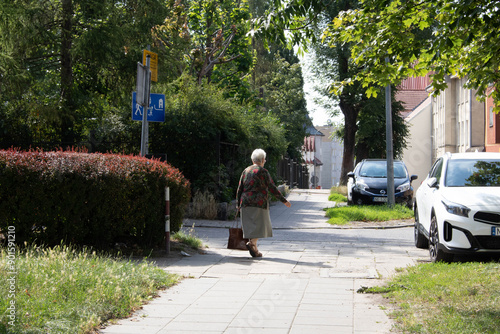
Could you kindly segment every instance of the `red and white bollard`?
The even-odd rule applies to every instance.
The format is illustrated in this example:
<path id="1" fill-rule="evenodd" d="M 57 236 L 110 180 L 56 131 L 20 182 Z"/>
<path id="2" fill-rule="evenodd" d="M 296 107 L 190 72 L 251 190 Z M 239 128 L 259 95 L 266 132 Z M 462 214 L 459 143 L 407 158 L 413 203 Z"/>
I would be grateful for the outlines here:
<path id="1" fill-rule="evenodd" d="M 170 200 L 169 187 L 165 187 L 165 204 L 166 202 L 165 209 L 165 237 L 166 251 L 168 255 L 170 252 Z"/>

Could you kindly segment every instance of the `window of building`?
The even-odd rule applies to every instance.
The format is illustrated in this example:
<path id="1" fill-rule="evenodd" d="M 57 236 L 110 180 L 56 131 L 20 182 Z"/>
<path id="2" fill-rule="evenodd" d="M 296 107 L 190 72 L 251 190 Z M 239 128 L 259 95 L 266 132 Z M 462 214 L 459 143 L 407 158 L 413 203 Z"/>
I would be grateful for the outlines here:
<path id="1" fill-rule="evenodd" d="M 492 105 L 489 109 L 489 126 L 490 128 L 493 127 L 494 123 L 494 116 L 493 107 Z"/>

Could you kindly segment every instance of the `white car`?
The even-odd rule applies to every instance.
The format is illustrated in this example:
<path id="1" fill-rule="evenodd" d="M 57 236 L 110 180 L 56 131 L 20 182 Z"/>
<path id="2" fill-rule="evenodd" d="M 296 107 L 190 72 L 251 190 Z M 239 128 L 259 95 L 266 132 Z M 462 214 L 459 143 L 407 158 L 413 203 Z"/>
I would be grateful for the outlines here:
<path id="1" fill-rule="evenodd" d="M 416 199 L 414 208 L 415 218 L 415 226 L 414 230 L 415 246 L 419 248 L 429 248 L 430 257 L 432 262 L 440 261 L 451 262 L 455 254 L 488 253 L 500 253 L 500 153 L 472 152 L 470 153 L 448 153 L 436 160 L 427 177 L 416 192 Z"/>

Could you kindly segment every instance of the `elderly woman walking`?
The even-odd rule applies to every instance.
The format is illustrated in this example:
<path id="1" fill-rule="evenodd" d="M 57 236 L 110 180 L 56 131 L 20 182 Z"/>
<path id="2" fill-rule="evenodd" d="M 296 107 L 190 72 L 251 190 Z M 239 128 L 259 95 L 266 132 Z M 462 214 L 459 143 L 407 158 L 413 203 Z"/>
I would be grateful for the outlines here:
<path id="1" fill-rule="evenodd" d="M 269 191 L 288 207 L 291 207 L 291 203 L 282 195 L 275 185 L 268 171 L 264 167 L 266 155 L 265 151 L 261 149 L 257 149 L 252 152 L 251 159 L 253 164 L 245 169 L 242 173 L 237 192 L 237 198 L 238 208 L 241 212 L 243 233 L 245 238 L 250 239 L 246 245 L 252 257 L 262 257 L 262 253 L 257 250 L 257 242 L 259 238 L 272 237 L 272 230 L 269 209 Z"/>

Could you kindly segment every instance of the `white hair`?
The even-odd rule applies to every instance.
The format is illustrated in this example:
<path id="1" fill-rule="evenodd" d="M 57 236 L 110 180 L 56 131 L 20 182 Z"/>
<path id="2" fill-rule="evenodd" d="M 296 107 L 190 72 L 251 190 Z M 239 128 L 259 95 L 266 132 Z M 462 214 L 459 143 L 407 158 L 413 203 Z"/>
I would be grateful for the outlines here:
<path id="1" fill-rule="evenodd" d="M 266 157 L 266 153 L 264 150 L 260 149 L 255 149 L 252 154 L 251 157 L 252 162 L 257 163 L 262 163 L 263 161 Z"/>

